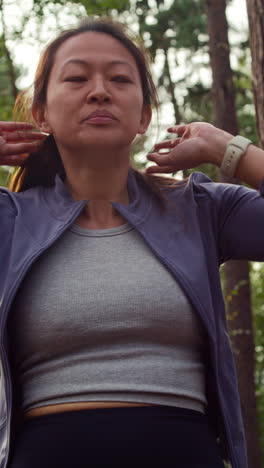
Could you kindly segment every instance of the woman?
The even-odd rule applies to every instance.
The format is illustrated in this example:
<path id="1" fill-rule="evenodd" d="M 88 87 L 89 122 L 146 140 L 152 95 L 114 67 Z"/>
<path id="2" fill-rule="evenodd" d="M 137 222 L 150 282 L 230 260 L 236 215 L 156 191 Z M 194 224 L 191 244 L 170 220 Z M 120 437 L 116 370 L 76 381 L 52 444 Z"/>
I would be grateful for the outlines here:
<path id="1" fill-rule="evenodd" d="M 22 166 L 12 184 L 12 190 L 2 189 L 0 200 L 2 224 L 0 228 L 1 242 L 1 355 L 2 363 L 0 429 L 0 467 L 16 468 L 61 467 L 149 466 L 192 468 L 224 468 L 223 459 L 231 461 L 232 468 L 247 468 L 245 444 L 234 365 L 227 331 L 218 265 L 230 258 L 263 260 L 264 200 L 258 192 L 239 186 L 216 184 L 202 174 L 194 173 L 187 181 L 177 182 L 155 176 L 150 172 L 170 172 L 208 162 L 218 165 L 230 158 L 226 149 L 234 137 L 208 124 L 196 123 L 169 129 L 180 136 L 157 145 L 149 159 L 158 163 L 143 174 L 130 166 L 131 145 L 136 135 L 145 133 L 151 119 L 151 106 L 157 104 L 156 93 L 144 55 L 118 24 L 105 20 L 95 20 L 62 34 L 49 45 L 42 57 L 37 71 L 31 110 L 38 128 L 49 137 L 33 132 L 29 124 L 1 123 L 1 164 Z M 247 143 L 242 160 L 238 162 L 237 175 L 257 188 L 264 177 L 264 159 L 261 151 Z M 158 152 L 167 147 L 165 155 Z"/>

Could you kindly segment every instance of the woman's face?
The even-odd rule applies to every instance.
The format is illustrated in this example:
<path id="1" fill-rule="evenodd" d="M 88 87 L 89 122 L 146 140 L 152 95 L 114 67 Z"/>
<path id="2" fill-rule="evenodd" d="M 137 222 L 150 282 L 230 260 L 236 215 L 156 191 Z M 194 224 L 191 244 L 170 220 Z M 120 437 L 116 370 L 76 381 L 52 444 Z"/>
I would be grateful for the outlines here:
<path id="1" fill-rule="evenodd" d="M 145 132 L 150 121 L 151 113 L 150 108 L 143 105 L 143 96 L 140 78 L 136 63 L 132 55 L 118 40 L 104 33 L 92 32 L 86 32 L 78 35 L 65 41 L 57 51 L 48 84 L 46 103 L 44 111 L 40 113 L 40 125 L 42 130 L 53 134 L 60 149 L 65 148 L 72 150 L 88 147 L 121 148 L 130 146 L 136 134 Z"/>

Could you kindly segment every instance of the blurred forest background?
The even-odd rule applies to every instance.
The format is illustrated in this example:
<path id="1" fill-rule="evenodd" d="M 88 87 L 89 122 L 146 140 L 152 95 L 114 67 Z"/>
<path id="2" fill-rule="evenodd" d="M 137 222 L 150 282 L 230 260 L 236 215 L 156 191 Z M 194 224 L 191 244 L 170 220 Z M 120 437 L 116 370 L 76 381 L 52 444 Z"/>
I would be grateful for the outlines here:
<path id="1" fill-rule="evenodd" d="M 144 169 L 148 163 L 145 156 L 152 148 L 154 143 L 167 137 L 166 128 L 176 122 L 208 121 L 234 134 L 238 133 L 249 138 L 255 143 L 264 146 L 263 60 L 264 52 L 264 32 L 261 20 L 264 16 L 264 0 L 239 0 L 247 7 L 249 27 L 236 26 L 236 17 L 229 25 L 226 12 L 232 0 L 74 0 L 24 0 L 18 5 L 16 0 L 0 0 L 0 120 L 12 120 L 12 110 L 17 94 L 25 85 L 29 72 L 26 67 L 29 53 L 37 56 L 46 43 L 55 37 L 61 29 L 75 25 L 77 20 L 87 15 L 108 15 L 128 25 L 135 36 L 141 37 L 152 58 L 154 79 L 158 87 L 161 104 L 159 118 L 155 118 L 147 136 L 136 142 L 133 157 L 139 169 Z M 237 366 L 243 413 L 246 430 L 249 458 L 249 468 L 264 468 L 264 265 L 256 262 L 232 261 L 223 266 L 221 270 L 230 334 Z M 221 179 L 217 168 L 204 165 L 197 169 L 209 175 L 214 181 L 235 182 L 239 181 Z M 0 170 L 0 186 L 8 183 L 9 169 L 3 166 Z M 191 171 L 186 171 L 176 177 L 187 177 Z"/>

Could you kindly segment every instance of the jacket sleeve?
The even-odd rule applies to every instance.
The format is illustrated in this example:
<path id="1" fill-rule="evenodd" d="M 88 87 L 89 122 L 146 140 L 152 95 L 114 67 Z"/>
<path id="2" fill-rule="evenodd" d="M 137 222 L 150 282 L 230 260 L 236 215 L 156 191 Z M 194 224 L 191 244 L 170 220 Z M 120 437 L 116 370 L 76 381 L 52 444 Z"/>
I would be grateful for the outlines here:
<path id="1" fill-rule="evenodd" d="M 264 180 L 258 191 L 240 185 L 221 183 L 215 183 L 205 176 L 199 174 L 194 181 L 194 191 L 203 198 L 206 197 L 207 201 L 204 200 L 202 211 L 203 216 L 210 217 L 213 224 L 218 247 L 220 263 L 224 262 L 231 259 L 244 259 L 254 261 L 264 261 Z"/>

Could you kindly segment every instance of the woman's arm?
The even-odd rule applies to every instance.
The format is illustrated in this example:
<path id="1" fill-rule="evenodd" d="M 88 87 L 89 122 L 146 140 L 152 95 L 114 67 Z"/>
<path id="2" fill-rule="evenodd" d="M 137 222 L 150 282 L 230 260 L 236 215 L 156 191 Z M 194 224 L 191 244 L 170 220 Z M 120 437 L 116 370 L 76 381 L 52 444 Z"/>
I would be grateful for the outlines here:
<path id="1" fill-rule="evenodd" d="M 258 189 L 261 183 L 264 179 L 264 151 L 257 147 L 251 144 L 248 148 L 246 152 L 242 157 L 237 168 L 236 175 L 237 178 L 246 183 L 254 188 Z"/>
<path id="2" fill-rule="evenodd" d="M 158 165 L 147 168 L 147 173 L 167 173 L 176 172 L 180 170 L 193 168 L 205 163 L 211 163 L 220 167 L 223 160 L 227 145 L 234 136 L 210 124 L 201 122 L 195 122 L 190 124 L 175 126 L 168 129 L 169 133 L 175 133 L 179 136 L 176 138 L 159 143 L 154 147 L 154 152 L 148 155 L 149 160 L 154 162 Z M 234 176 L 257 189 L 264 178 L 264 151 L 250 143 L 245 153 L 240 159 Z M 167 150 L 161 153 L 160 150 Z"/>
<path id="3" fill-rule="evenodd" d="M 13 122 L 6 122 L 0 121 L 0 165 L 19 166 L 23 165 L 28 156 L 29 153 L 36 151 L 40 144 L 47 136 L 47 135 L 34 131 L 33 125 L 27 123 Z"/>

